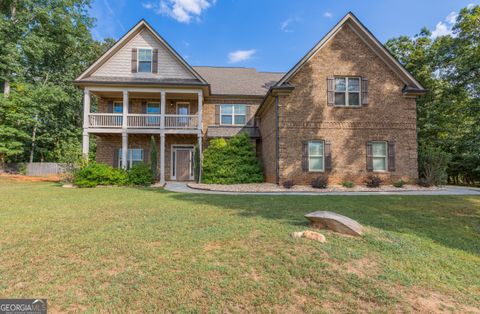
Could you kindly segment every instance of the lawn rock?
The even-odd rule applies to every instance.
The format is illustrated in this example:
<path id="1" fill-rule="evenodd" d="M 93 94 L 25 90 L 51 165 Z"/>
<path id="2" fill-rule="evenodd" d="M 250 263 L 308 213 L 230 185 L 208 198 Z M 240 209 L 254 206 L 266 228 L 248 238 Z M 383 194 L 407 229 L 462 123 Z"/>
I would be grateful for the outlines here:
<path id="1" fill-rule="evenodd" d="M 307 230 L 305 231 L 299 232 L 295 232 L 291 235 L 295 238 L 302 238 L 302 237 L 307 239 L 314 240 L 321 243 L 325 243 L 326 241 L 326 239 L 324 235 L 319 233 Z"/>
<path id="2" fill-rule="evenodd" d="M 363 227 L 356 221 L 352 219 L 342 215 L 333 212 L 325 211 L 317 211 L 304 215 L 311 222 L 311 226 L 314 228 L 329 229 L 339 233 L 355 236 L 361 236 L 363 232 Z"/>

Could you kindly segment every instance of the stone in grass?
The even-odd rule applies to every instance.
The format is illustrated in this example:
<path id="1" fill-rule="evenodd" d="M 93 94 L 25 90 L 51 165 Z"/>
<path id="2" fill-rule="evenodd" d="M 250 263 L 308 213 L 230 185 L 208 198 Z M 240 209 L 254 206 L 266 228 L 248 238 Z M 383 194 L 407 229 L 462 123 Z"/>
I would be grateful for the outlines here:
<path id="1" fill-rule="evenodd" d="M 317 211 L 304 215 L 311 223 L 311 227 L 316 228 L 329 229 L 339 233 L 355 236 L 361 236 L 363 232 L 363 227 L 356 221 L 352 219 L 342 215 L 333 212 L 325 211 Z"/>
<path id="2" fill-rule="evenodd" d="M 317 241 L 317 242 L 324 243 L 326 242 L 326 239 L 324 235 L 319 233 L 307 230 L 305 231 L 299 232 L 295 232 L 291 235 L 295 238 L 305 238 Z"/>

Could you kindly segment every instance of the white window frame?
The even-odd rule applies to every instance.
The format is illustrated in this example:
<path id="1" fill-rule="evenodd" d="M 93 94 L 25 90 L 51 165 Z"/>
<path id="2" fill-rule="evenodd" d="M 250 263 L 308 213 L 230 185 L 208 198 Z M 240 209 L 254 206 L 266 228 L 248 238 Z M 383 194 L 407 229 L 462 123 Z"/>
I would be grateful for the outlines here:
<path id="1" fill-rule="evenodd" d="M 242 126 L 247 125 L 248 121 L 247 120 L 247 105 L 245 104 L 220 104 L 220 125 L 238 126 Z M 236 114 L 235 111 L 235 106 L 244 106 L 245 108 L 245 114 Z M 241 124 L 236 124 L 235 121 L 235 116 L 245 116 L 245 123 Z M 224 114 L 222 113 L 224 105 L 225 106 L 232 106 L 232 113 L 230 114 Z M 231 124 L 223 123 L 222 120 L 222 116 L 231 116 L 232 119 L 232 123 Z"/>
<path id="2" fill-rule="evenodd" d="M 353 76 L 337 76 L 335 77 L 334 78 L 334 106 L 341 107 L 361 107 L 362 102 L 361 97 L 362 85 L 361 87 L 362 81 L 361 77 Z M 356 91 L 349 91 L 348 88 L 348 83 L 349 79 L 358 79 L 359 83 L 359 88 L 358 92 Z M 348 100 L 349 93 L 357 93 L 359 97 L 358 98 L 359 100 L 358 105 L 349 105 L 349 98 Z M 345 91 L 337 91 L 336 88 L 336 79 L 345 79 Z M 335 94 L 337 93 L 344 93 L 345 95 L 345 103 L 342 105 L 336 104 L 336 99 Z"/>
<path id="3" fill-rule="evenodd" d="M 372 166 L 373 172 L 387 172 L 388 170 L 388 142 L 386 141 L 372 141 Z M 373 147 L 376 144 L 381 144 L 385 145 L 385 155 L 375 155 Z M 385 160 L 385 169 L 381 169 L 379 170 L 375 169 L 375 163 L 373 162 L 375 158 L 384 158 Z"/>
<path id="4" fill-rule="evenodd" d="M 176 164 L 176 151 L 179 150 L 189 150 L 191 155 L 190 156 L 190 161 L 189 165 L 190 173 L 189 180 L 194 180 L 194 147 L 196 146 L 192 145 L 172 144 L 171 147 L 171 154 L 170 159 L 171 167 L 170 174 L 171 180 L 176 180 L 176 174 L 175 170 Z"/>
<path id="5" fill-rule="evenodd" d="M 137 50 L 137 72 L 139 73 L 153 73 L 153 49 L 149 47 L 138 47 Z M 146 72 L 140 71 L 140 62 L 141 62 L 139 57 L 140 55 L 140 50 L 149 50 L 151 51 L 150 56 L 151 56 L 150 65 L 150 71 L 148 72 L 148 71 Z M 148 62 L 146 61 L 141 61 L 144 62 Z"/>
<path id="6" fill-rule="evenodd" d="M 176 102 L 176 111 L 175 111 L 177 115 L 179 115 L 178 111 L 179 105 L 188 105 L 188 110 L 187 115 L 190 115 L 190 111 L 191 113 L 190 108 L 191 110 L 190 106 L 190 102 Z"/>
<path id="7" fill-rule="evenodd" d="M 142 148 L 128 148 L 127 151 L 127 169 L 133 168 L 132 167 L 134 161 L 139 161 L 144 162 L 145 160 L 145 150 Z M 142 158 L 141 160 L 133 160 L 133 150 L 141 150 L 141 154 Z M 122 166 L 122 148 L 119 148 L 118 151 L 118 168 L 121 168 Z"/>
<path id="8" fill-rule="evenodd" d="M 308 164 L 309 172 L 325 172 L 325 141 L 315 140 L 311 140 L 313 141 L 308 141 L 308 148 L 307 146 L 308 154 Z M 324 152 L 320 155 L 310 155 L 310 144 L 312 143 L 318 143 L 322 144 L 322 152 Z M 310 159 L 312 157 L 317 158 L 321 157 L 322 159 L 322 169 L 320 170 L 316 169 L 312 169 Z"/>
<path id="9" fill-rule="evenodd" d="M 122 113 L 123 113 L 123 103 L 122 101 L 113 101 L 113 105 L 112 112 L 115 113 L 119 114 Z M 118 105 L 122 110 L 121 112 L 116 112 L 115 109 L 116 105 Z"/>

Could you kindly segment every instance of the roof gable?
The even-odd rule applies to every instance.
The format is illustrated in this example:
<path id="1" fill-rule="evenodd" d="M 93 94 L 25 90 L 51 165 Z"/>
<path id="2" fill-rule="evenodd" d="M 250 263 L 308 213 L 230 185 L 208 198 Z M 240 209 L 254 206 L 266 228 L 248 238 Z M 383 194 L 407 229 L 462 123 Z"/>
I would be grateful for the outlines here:
<path id="1" fill-rule="evenodd" d="M 170 79 L 195 81 L 206 84 L 206 81 L 175 51 L 146 21 L 142 19 L 95 62 L 77 78 L 77 81 L 84 80 L 91 80 L 95 78 L 103 79 L 110 77 L 121 77 L 134 79 L 155 79 L 159 80 Z M 158 49 L 158 73 L 131 73 L 131 60 L 132 48 L 145 48 Z"/>
<path id="2" fill-rule="evenodd" d="M 349 12 L 346 16 L 339 21 L 303 58 L 277 82 L 276 87 L 280 86 L 286 83 L 310 60 L 344 27 L 344 25 L 348 25 L 363 41 L 371 49 L 377 54 L 379 58 L 391 68 L 400 78 L 405 84 L 411 88 L 419 90 L 424 90 L 420 83 L 408 72 L 372 34 L 355 16 L 353 13 Z"/>

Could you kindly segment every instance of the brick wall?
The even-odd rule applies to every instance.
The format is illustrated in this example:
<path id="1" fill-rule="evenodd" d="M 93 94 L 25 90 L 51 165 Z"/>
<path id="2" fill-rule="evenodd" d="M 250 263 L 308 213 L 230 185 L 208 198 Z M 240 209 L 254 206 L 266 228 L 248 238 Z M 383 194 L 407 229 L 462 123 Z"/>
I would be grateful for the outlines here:
<path id="1" fill-rule="evenodd" d="M 332 183 L 347 179 L 361 183 L 366 175 L 366 142 L 372 140 L 396 141 L 396 172 L 380 174 L 387 179 L 403 178 L 412 180 L 417 178 L 416 99 L 404 98 L 401 91 L 404 84 L 398 77 L 348 26 L 344 26 L 289 82 L 296 87 L 288 96 L 280 96 L 279 105 L 279 132 L 280 136 L 279 153 L 280 183 L 291 178 L 298 183 L 308 184 L 318 173 L 303 172 L 301 166 L 301 142 L 310 139 L 321 139 L 330 141 L 332 145 L 333 170 L 329 174 Z M 332 75 L 368 77 L 369 83 L 369 105 L 358 108 L 343 108 L 327 106 L 327 77 Z M 261 131 L 265 149 L 265 141 L 266 133 Z"/>
<path id="2" fill-rule="evenodd" d="M 262 161 L 264 172 L 266 182 L 276 183 L 276 129 L 275 108 L 275 104 L 270 104 L 267 108 L 262 114 L 261 119 L 259 122 L 259 125 L 261 137 L 261 147 Z"/>

